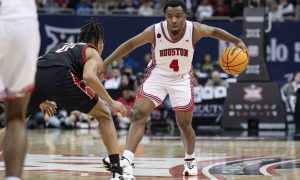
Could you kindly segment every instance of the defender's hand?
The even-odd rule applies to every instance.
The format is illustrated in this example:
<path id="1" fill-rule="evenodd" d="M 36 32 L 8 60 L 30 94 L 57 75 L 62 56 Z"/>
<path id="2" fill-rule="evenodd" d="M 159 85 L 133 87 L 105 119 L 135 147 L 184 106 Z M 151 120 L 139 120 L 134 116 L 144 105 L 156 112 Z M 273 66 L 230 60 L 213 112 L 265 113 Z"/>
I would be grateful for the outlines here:
<path id="1" fill-rule="evenodd" d="M 45 101 L 39 105 L 39 107 L 43 113 L 49 115 L 47 116 L 52 116 L 56 113 L 56 109 L 57 107 L 55 102 L 49 101 L 47 100 Z"/>
<path id="2" fill-rule="evenodd" d="M 118 111 L 121 113 L 122 117 L 125 117 L 127 113 L 127 108 L 121 103 L 117 101 L 115 101 L 113 100 L 110 104 L 110 106 L 114 109 L 120 110 Z"/>

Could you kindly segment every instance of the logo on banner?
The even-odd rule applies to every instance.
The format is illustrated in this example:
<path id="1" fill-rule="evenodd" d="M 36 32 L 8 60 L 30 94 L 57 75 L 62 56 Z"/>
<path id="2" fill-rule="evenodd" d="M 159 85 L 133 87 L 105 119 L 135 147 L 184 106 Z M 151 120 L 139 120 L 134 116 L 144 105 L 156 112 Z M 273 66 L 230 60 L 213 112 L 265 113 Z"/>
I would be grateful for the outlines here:
<path id="1" fill-rule="evenodd" d="M 248 65 L 245 73 L 248 74 L 260 74 L 260 65 Z"/>
<path id="2" fill-rule="evenodd" d="M 259 87 L 254 84 L 251 85 L 247 87 L 244 87 L 244 94 L 245 92 L 243 99 L 246 101 L 255 102 L 259 101 L 263 99 L 262 94 L 261 95 L 263 88 L 261 87 Z"/>
<path id="3" fill-rule="evenodd" d="M 251 57 L 255 57 L 259 56 L 259 47 L 256 45 L 249 45 L 248 48 L 249 54 Z"/>
<path id="4" fill-rule="evenodd" d="M 52 39 L 52 43 L 48 45 L 47 44 L 46 51 L 47 52 L 55 46 L 61 42 L 72 43 L 76 42 L 78 38 L 77 38 L 80 31 L 80 28 L 66 28 L 56 27 L 48 25 L 45 25 L 45 31 L 48 38 Z"/>
<path id="5" fill-rule="evenodd" d="M 260 29 L 246 29 L 246 38 L 260 38 Z"/>

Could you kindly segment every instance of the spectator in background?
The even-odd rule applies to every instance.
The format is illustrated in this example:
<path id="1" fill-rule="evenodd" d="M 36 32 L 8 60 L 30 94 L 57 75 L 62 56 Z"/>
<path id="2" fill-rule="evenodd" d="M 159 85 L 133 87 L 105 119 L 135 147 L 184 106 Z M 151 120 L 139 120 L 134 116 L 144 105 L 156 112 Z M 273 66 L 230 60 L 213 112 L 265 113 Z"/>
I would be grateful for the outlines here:
<path id="1" fill-rule="evenodd" d="M 296 0 L 295 7 L 295 17 L 298 22 L 300 19 L 300 0 Z"/>
<path id="2" fill-rule="evenodd" d="M 126 0 L 126 6 L 125 10 L 129 13 L 133 13 L 133 12 L 137 11 L 138 7 L 139 9 L 140 3 L 138 0 Z"/>
<path id="3" fill-rule="evenodd" d="M 68 0 L 68 8 L 74 9 L 75 11 L 76 7 L 76 6 L 79 2 L 79 0 Z"/>
<path id="4" fill-rule="evenodd" d="M 91 0 L 80 0 L 78 4 L 76 6 L 76 13 L 79 14 L 87 14 L 92 13 L 93 9 L 93 6 L 91 2 L 89 1 Z"/>
<path id="5" fill-rule="evenodd" d="M 137 93 L 140 86 L 144 81 L 145 75 L 143 72 L 139 72 L 138 74 L 137 72 L 136 79 L 134 86 L 134 94 L 136 94 Z"/>
<path id="6" fill-rule="evenodd" d="M 106 0 L 95 0 L 93 4 L 93 12 L 102 12 L 107 10 L 107 5 Z"/>
<path id="7" fill-rule="evenodd" d="M 67 8 L 68 4 L 68 0 L 58 0 L 59 7 L 62 8 Z"/>
<path id="8" fill-rule="evenodd" d="M 295 99 L 297 89 L 299 88 L 300 84 L 300 72 L 297 72 L 294 77 L 294 80 L 291 82 L 289 82 L 282 86 L 280 90 L 281 92 L 282 99 L 285 103 L 286 102 L 292 99 Z"/>
<path id="9" fill-rule="evenodd" d="M 229 16 L 230 10 L 229 6 L 223 2 L 225 1 L 223 0 L 217 0 L 216 5 L 215 4 L 213 8 L 214 10 L 214 16 Z"/>
<path id="10" fill-rule="evenodd" d="M 211 75 L 211 79 L 209 80 L 208 81 L 205 85 L 205 86 L 218 87 L 223 87 L 228 88 L 229 86 L 229 85 L 226 81 L 221 79 L 220 72 L 216 70 L 215 70 L 213 71 L 212 71 Z"/>
<path id="11" fill-rule="evenodd" d="M 48 12 L 54 12 L 58 10 L 59 9 L 59 5 L 57 1 L 55 0 L 47 0 L 43 6 L 44 10 Z"/>
<path id="12" fill-rule="evenodd" d="M 283 17 L 294 16 L 294 5 L 290 2 L 288 1 L 290 0 L 280 0 L 280 3 L 278 7 L 279 11 L 283 13 L 282 14 Z"/>
<path id="13" fill-rule="evenodd" d="M 272 21 L 283 21 L 282 12 L 279 10 L 278 5 L 277 3 L 273 1 L 270 5 L 270 11 L 271 13 Z"/>
<path id="14" fill-rule="evenodd" d="M 122 76 L 121 82 L 119 88 L 120 90 L 121 88 L 121 90 L 125 88 L 129 89 L 133 91 L 134 89 L 134 80 L 130 78 L 130 75 L 126 74 Z"/>
<path id="15" fill-rule="evenodd" d="M 231 11 L 231 16 L 243 16 L 244 7 L 244 3 L 243 0 L 233 0 Z"/>
<path id="16" fill-rule="evenodd" d="M 112 69 L 111 78 L 105 81 L 104 86 L 107 89 L 118 89 L 120 85 L 121 81 L 121 79 L 120 70 L 115 68 L 116 69 Z"/>
<path id="17" fill-rule="evenodd" d="M 131 121 L 133 107 L 135 100 L 135 96 L 132 96 L 131 91 L 129 88 L 124 88 L 122 91 L 122 96 L 116 100 L 120 102 L 127 108 L 127 113 L 126 117 L 122 117 L 120 112 L 116 110 L 113 110 L 112 114 L 115 116 L 116 116 L 116 123 L 120 128 L 124 129 L 128 129 Z"/>
<path id="18" fill-rule="evenodd" d="M 137 65 L 134 59 L 132 58 L 128 55 L 124 57 L 123 60 L 123 66 L 126 67 L 127 66 L 136 67 Z"/>
<path id="19" fill-rule="evenodd" d="M 42 8 L 44 4 L 44 1 L 42 0 L 35 0 L 37 8 Z"/>
<path id="20" fill-rule="evenodd" d="M 195 14 L 197 21 L 201 21 L 206 18 L 212 17 L 213 13 L 213 9 L 212 6 L 208 0 L 202 0 L 201 4 L 198 6 Z"/>
<path id="21" fill-rule="evenodd" d="M 141 5 L 138 10 L 138 14 L 144 16 L 150 16 L 154 15 L 154 11 L 152 7 L 152 1 L 150 0 L 141 0 Z"/>
<path id="22" fill-rule="evenodd" d="M 111 11 L 119 9 L 120 5 L 120 1 L 118 0 L 114 0 L 110 1 L 110 3 L 108 5 L 108 10 Z"/>
<path id="23" fill-rule="evenodd" d="M 211 55 L 212 54 L 206 53 L 203 58 L 202 61 L 202 63 L 201 68 L 203 72 L 207 74 L 207 76 L 211 76 L 210 75 L 215 68 L 215 67 L 217 64 L 217 63 L 212 61 L 212 59 Z"/>

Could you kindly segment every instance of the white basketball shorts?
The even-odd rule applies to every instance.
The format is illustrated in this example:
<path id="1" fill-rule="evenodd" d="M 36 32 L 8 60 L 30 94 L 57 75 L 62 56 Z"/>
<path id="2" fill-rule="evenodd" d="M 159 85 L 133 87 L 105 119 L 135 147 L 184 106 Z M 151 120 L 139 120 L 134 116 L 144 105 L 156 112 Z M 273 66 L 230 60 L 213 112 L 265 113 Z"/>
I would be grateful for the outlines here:
<path id="1" fill-rule="evenodd" d="M 37 19 L 31 18 L 33 19 L 27 18 L 29 19 L 9 20 L 0 20 L 0 99 L 7 98 L 13 98 L 22 96 L 27 93 L 30 93 L 33 89 L 36 70 L 36 64 L 40 46 L 40 40 L 39 27 Z"/>
<path id="2" fill-rule="evenodd" d="M 147 98 L 153 101 L 156 107 L 160 106 L 165 98 L 168 94 L 174 111 L 184 112 L 187 111 L 194 111 L 194 102 L 193 91 L 194 81 L 193 77 L 192 72 L 188 73 L 184 75 L 172 76 L 165 76 L 153 73 L 151 73 L 151 67 L 147 74 L 144 83 L 140 86 L 139 91 L 136 98 Z"/>

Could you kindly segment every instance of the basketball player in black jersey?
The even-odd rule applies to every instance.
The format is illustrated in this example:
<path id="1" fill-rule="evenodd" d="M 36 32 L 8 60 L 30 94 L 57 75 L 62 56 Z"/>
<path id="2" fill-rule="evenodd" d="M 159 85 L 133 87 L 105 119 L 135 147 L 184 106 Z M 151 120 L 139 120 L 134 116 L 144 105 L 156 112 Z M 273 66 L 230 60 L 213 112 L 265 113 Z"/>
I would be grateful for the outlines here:
<path id="1" fill-rule="evenodd" d="M 123 104 L 112 99 L 107 92 L 101 82 L 99 74 L 100 67 L 102 66 L 102 60 L 99 54 L 102 53 L 104 43 L 103 40 L 103 33 L 102 28 L 98 25 L 96 21 L 92 21 L 80 29 L 79 43 L 63 43 L 56 46 L 38 60 L 37 67 L 36 80 L 35 89 L 32 94 L 28 107 L 27 116 L 31 115 L 38 111 L 39 105 L 45 102 L 46 109 L 56 108 L 47 101 L 48 100 L 55 101 L 68 111 L 72 111 L 77 110 L 87 114 L 97 119 L 100 124 L 103 142 L 107 149 L 110 159 L 113 163 L 112 169 L 112 179 L 127 179 L 122 174 L 122 169 L 120 165 L 118 150 L 117 135 L 110 111 L 101 100 L 105 101 L 113 108 L 119 109 L 122 114 L 125 115 L 127 111 Z"/>

